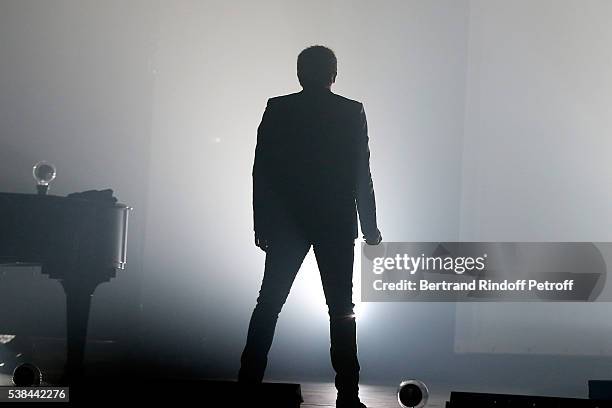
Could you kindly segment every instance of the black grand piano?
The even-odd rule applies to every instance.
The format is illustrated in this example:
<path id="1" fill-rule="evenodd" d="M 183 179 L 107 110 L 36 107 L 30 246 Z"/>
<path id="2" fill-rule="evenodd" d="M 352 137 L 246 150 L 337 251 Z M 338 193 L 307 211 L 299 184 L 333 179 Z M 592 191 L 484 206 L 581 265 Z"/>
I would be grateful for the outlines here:
<path id="1" fill-rule="evenodd" d="M 101 200 L 33 194 L 0 193 L 0 265 L 40 265 L 42 273 L 60 281 L 66 294 L 67 309 L 67 356 L 65 377 L 68 381 L 78 378 L 82 373 L 84 351 L 91 298 L 97 286 L 114 278 L 118 270 L 124 269 L 126 261 L 128 215 L 131 208 L 125 205 Z"/>

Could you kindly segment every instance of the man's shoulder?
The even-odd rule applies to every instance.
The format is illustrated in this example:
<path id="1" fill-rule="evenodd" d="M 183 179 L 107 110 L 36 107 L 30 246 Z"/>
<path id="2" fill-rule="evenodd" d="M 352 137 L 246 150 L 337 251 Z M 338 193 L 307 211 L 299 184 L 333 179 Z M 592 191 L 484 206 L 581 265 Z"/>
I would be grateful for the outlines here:
<path id="1" fill-rule="evenodd" d="M 349 106 L 355 108 L 361 109 L 362 105 L 361 101 L 354 100 L 338 94 L 336 94 L 332 92 L 332 94 L 335 100 L 347 106 Z"/>

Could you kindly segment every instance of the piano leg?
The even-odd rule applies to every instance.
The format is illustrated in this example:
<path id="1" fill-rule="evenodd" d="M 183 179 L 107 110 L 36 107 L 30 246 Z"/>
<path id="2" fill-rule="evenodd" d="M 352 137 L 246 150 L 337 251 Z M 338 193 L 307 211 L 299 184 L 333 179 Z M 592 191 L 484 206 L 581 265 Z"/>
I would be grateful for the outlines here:
<path id="1" fill-rule="evenodd" d="M 64 380 L 68 382 L 73 382 L 79 380 L 83 375 L 83 365 L 89 315 L 92 295 L 95 289 L 88 286 L 81 282 L 77 283 L 62 282 L 66 296 L 67 316 L 66 322 L 67 328 L 67 357 L 64 375 Z"/>

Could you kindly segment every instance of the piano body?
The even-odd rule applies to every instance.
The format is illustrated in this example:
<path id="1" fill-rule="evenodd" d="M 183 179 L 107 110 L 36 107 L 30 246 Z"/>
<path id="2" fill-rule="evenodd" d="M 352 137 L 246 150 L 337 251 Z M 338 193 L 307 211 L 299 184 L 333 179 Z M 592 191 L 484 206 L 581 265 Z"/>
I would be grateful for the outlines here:
<path id="1" fill-rule="evenodd" d="M 131 208 L 125 205 L 102 201 L 47 195 L 0 193 L 0 265 L 40 265 L 43 274 L 60 281 L 66 295 L 67 357 L 65 375 L 68 380 L 78 378 L 82 373 L 84 352 L 91 298 L 97 286 L 112 279 L 118 271 L 124 269 L 126 260 L 128 217 Z"/>

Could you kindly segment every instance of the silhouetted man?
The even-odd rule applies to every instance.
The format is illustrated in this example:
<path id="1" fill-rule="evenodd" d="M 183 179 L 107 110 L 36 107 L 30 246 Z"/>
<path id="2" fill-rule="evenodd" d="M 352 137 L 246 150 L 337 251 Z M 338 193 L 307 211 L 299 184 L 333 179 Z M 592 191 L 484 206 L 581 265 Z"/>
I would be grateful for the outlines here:
<path id="1" fill-rule="evenodd" d="M 262 382 L 278 316 L 305 256 L 312 245 L 317 260 L 330 317 L 331 359 L 336 375 L 337 407 L 365 407 L 358 399 L 359 362 L 357 358 L 356 329 L 352 298 L 352 281 L 354 250 L 354 240 L 358 237 L 357 211 L 366 243 L 377 246 L 382 240 L 376 221 L 375 199 L 369 165 L 369 150 L 366 118 L 362 104 L 330 92 L 337 73 L 337 62 L 333 51 L 323 46 L 314 46 L 301 51 L 297 61 L 297 75 L 303 88 L 301 92 L 269 99 L 258 132 L 253 173 L 253 197 L 255 244 L 266 252 L 264 278 L 250 322 L 246 346 L 242 354 L 239 381 L 247 383 Z"/>

